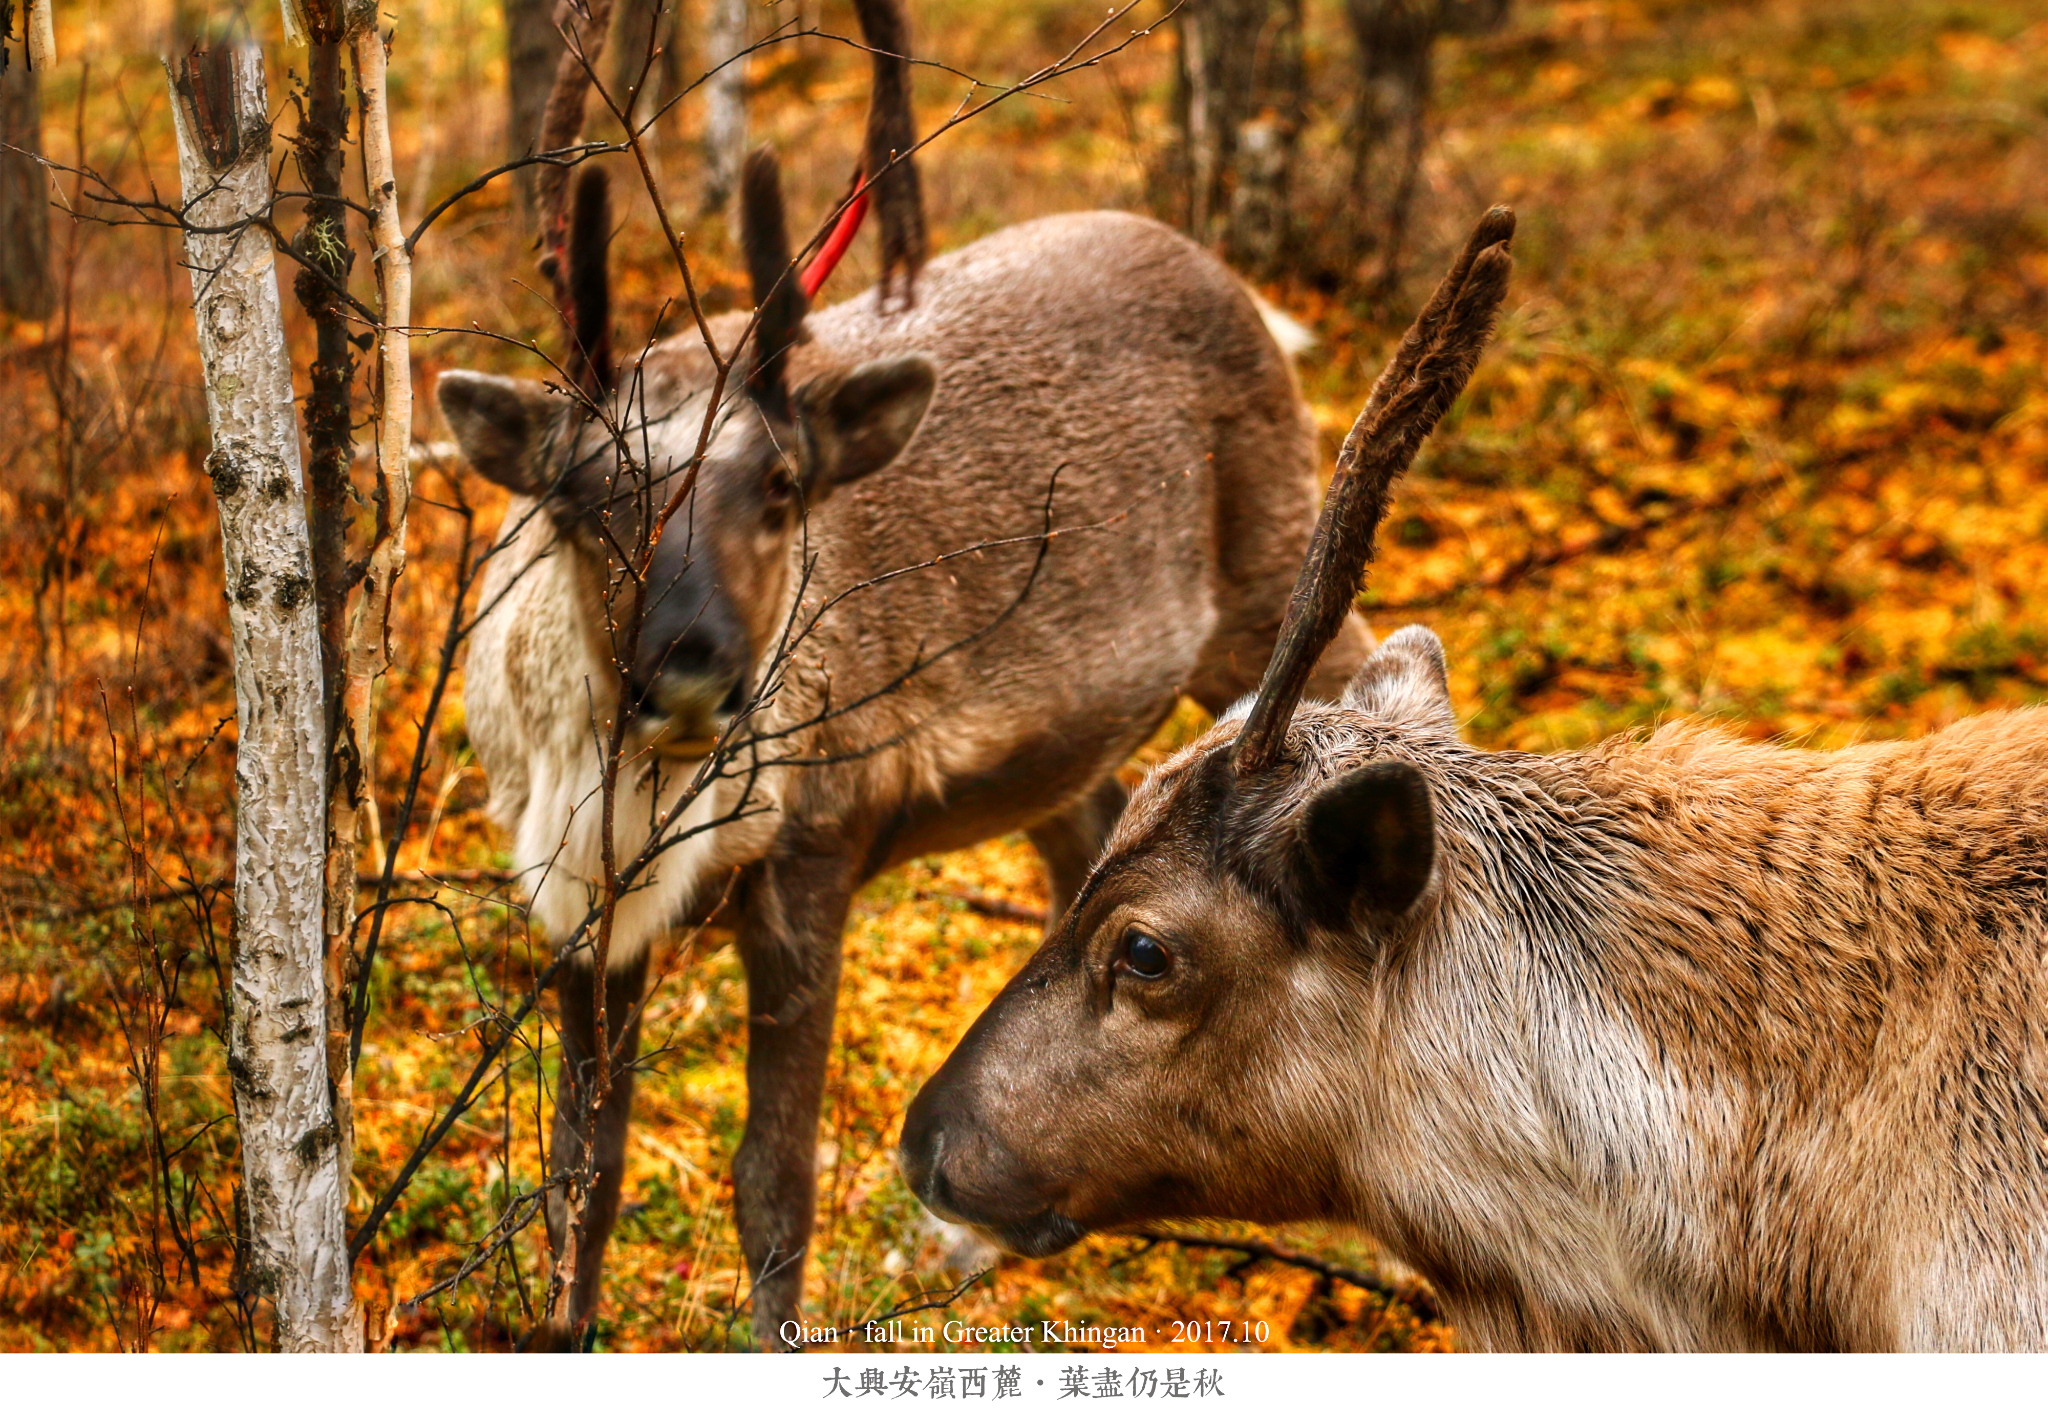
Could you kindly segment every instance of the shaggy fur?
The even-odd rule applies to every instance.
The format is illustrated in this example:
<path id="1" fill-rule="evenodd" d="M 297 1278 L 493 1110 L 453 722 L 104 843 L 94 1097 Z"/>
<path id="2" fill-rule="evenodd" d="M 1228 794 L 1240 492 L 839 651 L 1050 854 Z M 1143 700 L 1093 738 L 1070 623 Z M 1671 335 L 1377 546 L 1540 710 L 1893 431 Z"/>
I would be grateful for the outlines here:
<path id="1" fill-rule="evenodd" d="M 904 1133 L 904 1167 L 926 1202 L 1024 1252 L 1046 1252 L 1094 1230 L 1177 1214 L 1350 1221 L 1432 1279 L 1464 1341 L 1483 1348 L 2033 1349 L 2048 1339 L 2048 708 L 1982 715 L 1925 739 L 1824 753 L 1748 743 L 1690 724 L 1549 757 L 1480 752 L 1458 738 L 1435 637 L 1414 627 L 1388 640 L 1335 705 L 1310 704 L 1294 718 L 1275 768 L 1243 781 L 1229 772 L 1233 718 L 1169 761 L 1140 789 L 1071 913 L 918 1097 Z M 1303 839 L 1309 805 L 1354 768 L 1391 759 L 1419 770 L 1436 831 L 1429 887 L 1405 913 L 1339 913 Z M 1138 979 L 1119 956 L 1134 925 L 1174 955 L 1165 977 Z"/>

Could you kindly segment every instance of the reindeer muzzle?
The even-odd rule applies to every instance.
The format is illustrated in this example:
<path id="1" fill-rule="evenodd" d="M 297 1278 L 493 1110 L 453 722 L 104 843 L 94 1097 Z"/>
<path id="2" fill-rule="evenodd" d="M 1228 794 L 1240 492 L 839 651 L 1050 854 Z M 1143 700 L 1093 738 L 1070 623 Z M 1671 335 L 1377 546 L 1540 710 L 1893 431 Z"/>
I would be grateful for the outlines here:
<path id="1" fill-rule="evenodd" d="M 1046 1257 L 1070 1247 L 1090 1231 L 1044 1200 L 1044 1193 L 998 1138 L 961 1113 L 948 1111 L 942 1097 L 932 1098 L 929 1085 L 910 1108 L 898 1154 L 899 1165 L 914 1194 L 939 1217 L 966 1226 L 1006 1251 L 1027 1257 Z"/>
<path id="2" fill-rule="evenodd" d="M 661 675 L 641 700 L 639 718 L 653 748 L 666 759 L 700 759 L 712 753 L 738 707 L 739 678 L 714 674 L 669 672 Z"/>

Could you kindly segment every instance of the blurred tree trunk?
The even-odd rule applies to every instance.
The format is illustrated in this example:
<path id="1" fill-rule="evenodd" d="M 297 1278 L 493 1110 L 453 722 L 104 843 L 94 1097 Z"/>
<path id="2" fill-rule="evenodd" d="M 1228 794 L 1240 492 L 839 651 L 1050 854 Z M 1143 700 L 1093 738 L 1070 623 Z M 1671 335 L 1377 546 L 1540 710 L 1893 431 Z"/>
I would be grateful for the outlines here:
<path id="1" fill-rule="evenodd" d="M 1187 196 L 1185 226 L 1199 241 L 1220 241 L 1229 259 L 1263 273 L 1284 264 L 1292 239 L 1290 200 L 1297 143 L 1305 112 L 1301 0 L 1192 0 L 1178 12 L 1179 56 L 1176 110 L 1181 132 L 1179 174 Z"/>
<path id="2" fill-rule="evenodd" d="M 1306 81 L 1302 36 L 1302 0 L 1275 0 L 1254 61 L 1248 115 L 1238 123 L 1234 160 L 1235 178 L 1224 241 L 1226 255 L 1255 274 L 1271 275 L 1290 262 L 1296 243 L 1296 219 L 1292 205 L 1297 144 L 1306 118 Z"/>
<path id="3" fill-rule="evenodd" d="M 540 133 L 545 108 L 563 46 L 554 21 L 555 0 L 504 0 L 508 87 L 508 158 L 516 159 L 532 151 Z M 526 227 L 535 225 L 535 169 L 527 168 L 515 175 L 515 185 Z"/>
<path id="4" fill-rule="evenodd" d="M 0 48 L 0 144 L 0 308 L 14 315 L 35 319 L 47 316 L 54 308 L 55 287 L 50 265 L 48 184 L 43 170 L 33 155 L 42 154 L 39 77 L 24 60 L 20 49 Z"/>
<path id="5" fill-rule="evenodd" d="M 179 64 L 172 86 L 182 185 L 195 228 L 185 234 L 213 442 L 206 464 L 219 503 L 236 686 L 236 837 L 229 1063 L 242 1159 L 248 1252 L 243 1285 L 276 1301 L 278 1346 L 284 1351 L 360 1351 L 363 1333 L 351 1290 L 345 1223 L 347 1189 L 328 1079 L 323 913 L 327 746 L 311 546 L 304 503 L 293 391 L 272 248 L 267 233 L 246 223 L 271 211 L 268 110 L 260 51 L 246 44 L 192 54 Z"/>
<path id="6" fill-rule="evenodd" d="M 1345 137 L 1349 153 L 1347 245 L 1376 259 L 1372 286 L 1383 291 L 1397 280 L 1426 134 L 1427 112 L 1433 86 L 1432 48 L 1440 35 L 1484 32 L 1504 22 L 1511 0 L 1346 0 L 1346 10 L 1357 48 L 1359 82 Z"/>
<path id="7" fill-rule="evenodd" d="M 701 208 L 707 212 L 722 209 L 737 191 L 747 140 L 746 58 L 741 57 L 748 43 L 748 0 L 712 0 L 713 12 L 707 39 L 706 64 L 716 70 L 710 81 L 704 138 L 706 167 Z"/>
<path id="8" fill-rule="evenodd" d="M 1357 47 L 1359 82 L 1346 133 L 1349 162 L 1345 209 L 1352 225 L 1350 246 L 1377 259 L 1373 285 L 1383 288 L 1395 278 L 1422 151 L 1426 112 L 1432 78 L 1430 51 L 1440 28 L 1440 0 L 1347 0 L 1346 10 Z"/>

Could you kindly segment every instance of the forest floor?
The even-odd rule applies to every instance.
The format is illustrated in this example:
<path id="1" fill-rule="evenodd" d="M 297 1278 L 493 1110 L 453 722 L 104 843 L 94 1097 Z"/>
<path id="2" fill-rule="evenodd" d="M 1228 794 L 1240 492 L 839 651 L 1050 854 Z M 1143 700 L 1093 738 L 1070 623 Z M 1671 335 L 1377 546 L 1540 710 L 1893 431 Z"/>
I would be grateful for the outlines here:
<path id="1" fill-rule="evenodd" d="M 2041 701 L 2048 675 L 2048 26 L 2031 0 L 1580 0 L 1519 6 L 1505 31 L 1447 46 L 1407 284 L 1384 303 L 1282 281 L 1265 293 L 1318 333 L 1301 375 L 1331 454 L 1410 308 L 1479 210 L 1502 199 L 1521 213 L 1509 313 L 1472 386 L 1401 487 L 1363 605 L 1378 632 L 1420 620 L 1442 635 L 1468 736 L 1485 746 L 1564 750 L 1682 716 L 1714 717 L 1746 736 L 1822 747 L 1922 733 L 1979 710 Z M 233 698 L 202 398 L 179 252 L 162 232 L 58 222 L 69 317 L 0 328 L 0 775 L 0 1349 L 234 1348 L 268 1338 L 234 1278 L 236 1146 L 220 1018 L 232 855 Z M 1044 876 L 1016 835 L 887 873 L 854 907 L 826 1102 L 809 1312 L 844 1324 L 960 1281 L 899 1179 L 890 1154 L 907 1100 L 1036 943 Z M 746 1346 L 728 1166 L 743 1122 L 744 983 L 731 948 L 708 937 L 659 949 L 625 1195 L 595 1346 L 623 1350 Z M 458 697 L 429 728 L 421 824 L 399 866 L 415 874 L 377 962 L 356 1094 L 358 1219 L 466 1073 L 484 1014 L 530 984 L 538 949 L 497 880 L 509 864 L 463 724 Z M 548 1263 L 538 1227 L 461 1284 L 420 1301 L 538 1178 L 554 1035 L 541 1028 L 433 1156 L 363 1257 L 359 1292 L 396 1348 L 505 1349 L 527 1324 Z M 1380 1295 L 1232 1253 L 1098 1237 L 1050 1261 L 1002 1261 L 944 1311 L 961 1321 L 1144 1325 L 1168 1344 L 1173 1320 L 1263 1320 L 1269 1348 L 1443 1350 L 1457 1340 Z M 939 251 L 1026 216 L 1098 205 L 1141 208 L 1168 131 L 1169 42 L 1163 31 L 1043 98 L 1017 98 L 934 144 L 923 166 Z M 391 65 L 410 213 L 497 161 L 502 81 L 495 5 L 435 0 L 400 26 Z M 416 343 L 421 380 L 461 364 L 538 373 L 525 351 L 462 334 L 474 325 L 553 340 L 504 184 L 455 210 L 420 251 L 417 320 L 453 333 Z M 93 11 L 64 29 L 44 108 L 51 155 L 84 159 L 129 191 L 176 188 L 162 78 L 124 18 Z M 380 744 L 380 808 L 388 823 L 423 718 L 465 531 L 488 536 L 500 506 L 479 479 L 429 473 L 396 612 Z M 841 47 L 809 41 L 757 61 L 757 127 L 785 153 L 796 213 L 823 214 L 851 168 L 866 80 Z M 1090 21 L 1049 0 L 913 5 L 925 49 L 965 72 L 1017 75 L 1062 52 Z M 618 329 L 644 334 L 674 290 L 665 252 L 644 201 L 623 216 Z M 1329 16 L 1309 36 L 1320 113 L 1340 114 L 1348 50 Z M 1309 1226 L 1276 1237 L 1326 1260 L 1377 1267 L 1370 1240 Z M 706 290 L 729 305 L 741 290 L 721 221 L 700 223 Z M 951 110 L 965 84 L 939 72 L 918 80 L 926 122 Z M 684 132 L 665 139 L 664 181 L 683 191 L 696 179 Z M 865 239 L 828 294 L 852 295 L 873 271 Z M 1330 117 L 1305 136 L 1312 163 L 1336 169 Z M 1201 729 L 1185 706 L 1147 755 Z"/>

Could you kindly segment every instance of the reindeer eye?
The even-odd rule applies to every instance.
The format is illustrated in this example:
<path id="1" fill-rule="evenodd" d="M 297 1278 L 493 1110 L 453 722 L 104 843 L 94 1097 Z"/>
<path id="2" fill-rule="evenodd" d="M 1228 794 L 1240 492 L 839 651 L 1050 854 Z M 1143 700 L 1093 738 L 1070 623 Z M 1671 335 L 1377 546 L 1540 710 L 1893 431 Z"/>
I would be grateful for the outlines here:
<path id="1" fill-rule="evenodd" d="M 1154 939 L 1141 931 L 1134 929 L 1126 931 L 1122 955 L 1124 964 L 1133 975 L 1147 979 L 1156 979 L 1165 975 L 1171 965 L 1171 959 L 1165 948 Z"/>

